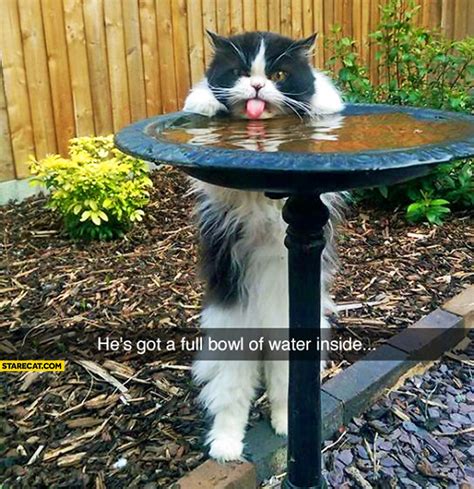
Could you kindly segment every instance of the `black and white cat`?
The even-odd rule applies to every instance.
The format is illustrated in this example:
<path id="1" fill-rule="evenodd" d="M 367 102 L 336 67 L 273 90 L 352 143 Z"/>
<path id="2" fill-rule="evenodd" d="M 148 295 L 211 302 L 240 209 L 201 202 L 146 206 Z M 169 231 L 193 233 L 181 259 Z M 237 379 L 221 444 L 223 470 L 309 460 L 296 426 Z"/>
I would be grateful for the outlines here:
<path id="1" fill-rule="evenodd" d="M 287 255 L 284 243 L 286 226 L 281 216 L 282 200 L 269 200 L 263 193 L 226 189 L 193 180 L 193 186 L 198 198 L 197 210 L 202 246 L 202 267 L 207 285 L 207 298 L 201 322 L 203 328 L 286 328 L 288 324 Z M 302 40 L 293 40 L 270 32 L 254 32 L 225 38 L 209 32 L 215 53 L 204 80 L 192 89 L 185 102 L 184 110 L 212 117 L 222 111 L 234 116 L 251 119 L 263 119 L 285 114 L 313 117 L 341 112 L 344 107 L 340 95 L 328 77 L 312 68 L 307 56 L 314 43 L 316 35 Z M 283 361 L 195 361 L 193 376 L 203 387 L 199 398 L 214 419 L 208 438 L 211 456 L 222 462 L 242 458 L 243 443 L 251 402 L 260 379 L 264 377 L 271 408 L 271 423 L 277 434 L 287 435 L 288 363 Z M 323 256 L 324 280 L 322 303 L 327 313 L 334 309 L 327 292 L 328 281 L 334 269 L 334 256 L 330 245 L 333 223 L 327 225 L 328 245 Z M 331 210 L 333 220 L 340 216 L 341 198 L 335 194 L 324 194 L 324 200 Z M 323 327 L 327 327 L 327 320 L 323 317 Z"/>

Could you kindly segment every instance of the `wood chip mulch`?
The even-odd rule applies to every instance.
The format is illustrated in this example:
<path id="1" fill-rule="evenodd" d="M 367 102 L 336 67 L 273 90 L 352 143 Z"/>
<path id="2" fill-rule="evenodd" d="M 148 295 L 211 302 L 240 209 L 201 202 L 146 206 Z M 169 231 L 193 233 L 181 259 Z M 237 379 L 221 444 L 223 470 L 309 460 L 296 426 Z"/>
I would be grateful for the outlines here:
<path id="1" fill-rule="evenodd" d="M 163 169 L 153 175 L 155 186 L 145 220 L 122 240 L 106 243 L 75 244 L 62 234 L 59 220 L 43 206 L 43 197 L 0 208 L 1 257 L 0 294 L 0 355 L 12 359 L 21 349 L 37 353 L 39 358 L 67 358 L 65 373 L 0 374 L 0 480 L 5 487 L 104 488 L 138 487 L 148 489 L 166 487 L 201 462 L 205 456 L 202 441 L 206 423 L 195 401 L 196 389 L 190 381 L 189 367 L 192 356 L 180 353 L 144 357 L 120 354 L 96 355 L 96 338 L 111 331 L 131 335 L 143 330 L 171 336 L 181 328 L 197 328 L 203 290 L 196 276 L 197 242 L 192 215 L 192 198 L 186 196 L 187 183 L 175 170 Z M 474 230 L 467 214 L 454 214 L 442 228 L 406 225 L 401 213 L 360 209 L 351 211 L 340 237 L 341 272 L 336 279 L 334 294 L 341 311 L 335 325 L 347 335 L 369 335 L 374 345 L 431 311 L 472 281 L 472 241 Z M 326 376 L 334 375 L 355 359 L 336 356 Z"/>

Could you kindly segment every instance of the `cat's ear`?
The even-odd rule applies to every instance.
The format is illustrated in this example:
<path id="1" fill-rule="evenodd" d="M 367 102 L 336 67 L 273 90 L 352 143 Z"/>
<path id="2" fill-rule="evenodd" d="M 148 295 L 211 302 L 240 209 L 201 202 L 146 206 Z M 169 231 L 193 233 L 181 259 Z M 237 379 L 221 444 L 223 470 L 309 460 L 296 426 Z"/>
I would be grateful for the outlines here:
<path id="1" fill-rule="evenodd" d="M 206 29 L 207 34 L 211 44 L 214 48 L 215 49 L 221 48 L 225 47 L 227 43 L 227 39 L 211 31 Z"/>
<path id="2" fill-rule="evenodd" d="M 308 37 L 297 41 L 297 46 L 309 52 L 314 48 L 314 45 L 318 35 L 318 33 L 314 33 Z"/>

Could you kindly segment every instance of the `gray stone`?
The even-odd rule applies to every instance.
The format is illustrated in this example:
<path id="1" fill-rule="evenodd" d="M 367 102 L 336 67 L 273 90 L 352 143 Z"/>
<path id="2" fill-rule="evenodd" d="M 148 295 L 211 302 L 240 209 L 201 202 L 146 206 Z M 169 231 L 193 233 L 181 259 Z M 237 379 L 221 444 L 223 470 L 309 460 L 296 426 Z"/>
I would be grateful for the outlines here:
<path id="1" fill-rule="evenodd" d="M 414 366 L 415 362 L 408 360 L 408 355 L 391 346 L 384 345 L 379 348 L 354 364 L 324 384 L 322 390 L 343 402 L 343 420 L 345 424 L 370 406 L 383 390 L 394 385 L 401 375 Z"/>
<path id="2" fill-rule="evenodd" d="M 387 344 L 399 349 L 407 353 L 410 359 L 423 360 L 436 360 L 462 340 L 467 332 L 462 318 L 456 315 L 440 309 L 436 310 L 424 317 L 408 328 L 388 340 Z M 419 388 L 414 378 L 412 382 Z"/>
<path id="3" fill-rule="evenodd" d="M 275 474 L 285 471 L 286 467 L 286 445 L 287 441 L 285 437 L 276 435 L 267 420 L 262 420 L 248 430 L 245 441 L 246 447 L 246 453 L 251 461 L 256 465 L 257 471 L 257 478 L 260 482 L 270 477 Z M 323 422 L 322 433 L 323 440 L 330 438 L 339 428 L 343 424 L 342 409 L 342 403 L 338 400 L 323 391 L 321 394 L 322 410 L 322 418 Z"/>

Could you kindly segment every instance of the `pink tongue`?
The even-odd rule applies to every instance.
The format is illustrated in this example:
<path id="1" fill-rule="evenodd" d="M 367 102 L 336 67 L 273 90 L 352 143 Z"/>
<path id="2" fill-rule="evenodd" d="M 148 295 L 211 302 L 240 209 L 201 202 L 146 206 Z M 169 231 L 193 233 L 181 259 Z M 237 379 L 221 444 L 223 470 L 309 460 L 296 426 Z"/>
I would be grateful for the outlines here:
<path id="1" fill-rule="evenodd" d="M 265 109 L 265 101 L 258 99 L 250 99 L 247 101 L 246 108 L 246 112 L 247 116 L 251 119 L 258 119 L 264 111 Z"/>

